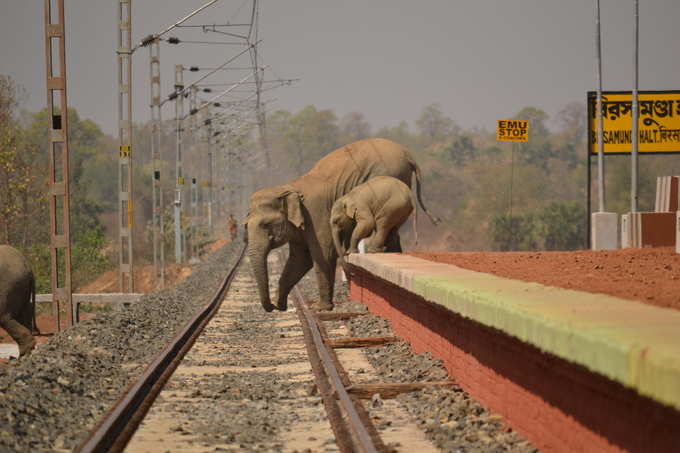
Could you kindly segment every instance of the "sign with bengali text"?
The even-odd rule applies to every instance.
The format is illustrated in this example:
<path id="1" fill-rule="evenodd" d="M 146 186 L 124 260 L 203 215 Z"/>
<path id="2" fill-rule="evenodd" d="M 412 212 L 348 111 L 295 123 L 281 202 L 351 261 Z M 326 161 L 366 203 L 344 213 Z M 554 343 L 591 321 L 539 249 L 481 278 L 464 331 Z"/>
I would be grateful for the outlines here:
<path id="1" fill-rule="evenodd" d="M 680 91 L 648 92 L 638 91 L 639 113 L 638 136 L 638 152 L 643 153 L 680 153 Z M 626 154 L 631 152 L 632 144 L 632 92 L 602 92 L 603 141 L 603 153 L 608 154 Z M 597 137 L 596 92 L 588 92 L 589 140 L 591 154 L 597 154 Z"/>

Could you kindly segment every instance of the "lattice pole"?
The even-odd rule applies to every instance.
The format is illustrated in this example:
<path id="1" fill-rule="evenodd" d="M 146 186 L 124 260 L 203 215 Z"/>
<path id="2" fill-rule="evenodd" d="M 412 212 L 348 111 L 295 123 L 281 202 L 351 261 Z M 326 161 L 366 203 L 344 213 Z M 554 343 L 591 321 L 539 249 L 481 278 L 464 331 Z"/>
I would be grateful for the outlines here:
<path id="1" fill-rule="evenodd" d="M 181 216 L 182 212 L 182 190 L 184 183 L 184 178 L 182 168 L 182 128 L 183 106 L 183 95 L 182 91 L 184 87 L 183 80 L 183 65 L 175 65 L 175 92 L 176 136 L 176 185 L 174 205 L 175 248 L 175 259 L 176 263 L 183 263 L 182 220 Z"/>
<path id="2" fill-rule="evenodd" d="M 208 166 L 208 176 L 207 199 L 207 207 L 208 229 L 210 236 L 212 237 L 214 233 L 212 214 L 213 216 L 213 187 L 214 163 L 212 142 L 213 138 L 213 131 L 210 111 L 208 108 L 207 118 L 204 123 L 207 127 L 207 144 Z"/>
<path id="3" fill-rule="evenodd" d="M 152 200 L 153 205 L 152 214 L 153 246 L 154 266 L 157 287 L 163 288 L 165 284 L 164 225 L 163 217 L 164 207 L 161 180 L 161 164 L 162 153 L 161 144 L 162 128 L 161 105 L 160 62 L 160 39 L 154 39 L 149 45 L 150 61 L 151 107 L 151 149 L 153 165 L 152 188 L 153 193 Z"/>
<path id="4" fill-rule="evenodd" d="M 132 0 L 116 0 L 119 6 L 118 11 L 119 22 L 117 59 L 118 64 L 119 161 L 118 170 L 119 192 L 119 279 L 120 291 L 124 293 L 134 292 L 132 231 L 133 225 L 132 170 L 132 51 L 131 26 Z"/>
<path id="5" fill-rule="evenodd" d="M 197 109 L 197 97 L 198 89 L 196 86 L 192 86 L 189 91 L 189 120 L 191 159 L 193 164 L 191 169 L 193 176 L 191 180 L 190 193 L 190 204 L 189 221 L 190 229 L 193 233 L 189 246 L 189 252 L 192 258 L 197 256 L 197 242 L 196 233 L 199 222 L 198 218 L 199 214 L 197 184 L 197 179 L 200 175 L 200 161 L 198 149 L 197 132 L 196 127 L 197 121 L 196 117 Z"/>
<path id="6" fill-rule="evenodd" d="M 68 124 L 68 113 L 65 50 L 65 23 L 64 0 L 45 0 L 46 85 L 47 89 L 49 178 L 51 283 L 53 302 L 53 310 L 56 323 L 56 331 L 60 331 L 60 302 L 65 303 L 68 313 L 68 325 L 72 325 L 77 321 L 72 299 L 71 275 L 70 219 L 69 174 Z"/>

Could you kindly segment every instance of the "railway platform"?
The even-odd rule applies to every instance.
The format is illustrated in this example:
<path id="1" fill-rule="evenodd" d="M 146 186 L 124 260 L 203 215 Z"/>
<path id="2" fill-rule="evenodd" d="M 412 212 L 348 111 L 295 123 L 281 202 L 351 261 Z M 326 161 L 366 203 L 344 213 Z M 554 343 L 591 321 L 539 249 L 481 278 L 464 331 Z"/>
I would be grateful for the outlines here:
<path id="1" fill-rule="evenodd" d="M 507 423 L 543 451 L 566 452 L 583 451 L 634 452 L 677 451 L 680 437 L 680 312 L 598 294 L 562 289 L 508 279 L 399 254 L 355 254 L 348 257 L 351 299 L 365 304 L 371 312 L 389 320 L 396 334 L 410 343 L 415 352 L 428 351 L 443 361 L 453 379 L 463 388 L 493 411 L 501 414 Z"/>

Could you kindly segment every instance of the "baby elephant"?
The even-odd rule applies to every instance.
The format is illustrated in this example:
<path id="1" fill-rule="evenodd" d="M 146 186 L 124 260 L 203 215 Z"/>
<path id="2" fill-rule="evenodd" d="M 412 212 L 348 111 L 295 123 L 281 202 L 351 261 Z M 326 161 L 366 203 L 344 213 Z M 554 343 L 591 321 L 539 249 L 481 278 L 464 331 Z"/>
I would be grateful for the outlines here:
<path id="1" fill-rule="evenodd" d="M 366 244 L 366 252 L 401 252 L 401 247 L 399 242 L 398 229 L 407 219 L 414 209 L 411 199 L 410 188 L 404 183 L 396 178 L 385 176 L 378 176 L 356 187 L 334 203 L 331 213 L 331 227 L 334 244 L 341 261 L 346 254 L 356 253 L 359 241 L 370 236 Z"/>
<path id="2" fill-rule="evenodd" d="M 36 343 L 32 333 L 35 305 L 35 281 L 33 273 L 23 255 L 13 247 L 6 245 L 0 245 L 0 325 L 18 344 L 20 356 L 28 354 L 34 347 Z"/>

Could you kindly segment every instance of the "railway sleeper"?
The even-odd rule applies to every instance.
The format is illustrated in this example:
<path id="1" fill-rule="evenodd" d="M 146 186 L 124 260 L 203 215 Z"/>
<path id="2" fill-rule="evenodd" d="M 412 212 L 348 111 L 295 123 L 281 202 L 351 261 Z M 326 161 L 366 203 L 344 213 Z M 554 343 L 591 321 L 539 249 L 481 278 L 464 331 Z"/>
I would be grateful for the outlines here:
<path id="1" fill-rule="evenodd" d="M 392 399 L 403 393 L 408 393 L 424 389 L 430 387 L 449 387 L 457 385 L 454 381 L 430 381 L 426 382 L 402 383 L 384 383 L 362 384 L 353 384 L 345 389 L 349 394 L 361 399 L 371 399 L 375 394 L 379 394 L 382 399 Z"/>

